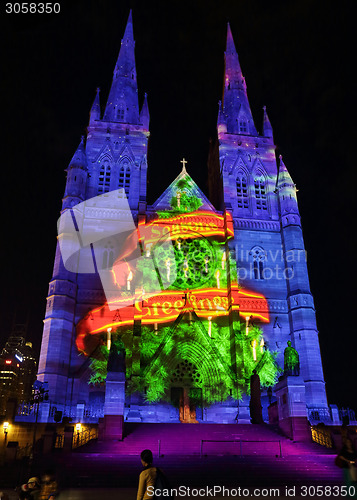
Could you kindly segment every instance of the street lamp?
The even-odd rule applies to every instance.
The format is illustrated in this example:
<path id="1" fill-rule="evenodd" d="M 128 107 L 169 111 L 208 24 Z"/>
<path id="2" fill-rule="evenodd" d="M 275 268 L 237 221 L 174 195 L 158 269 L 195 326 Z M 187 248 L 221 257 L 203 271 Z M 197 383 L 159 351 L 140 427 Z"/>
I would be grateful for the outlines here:
<path id="1" fill-rule="evenodd" d="M 79 446 L 79 438 L 81 430 L 81 424 L 79 423 L 76 424 L 77 438 L 77 446 Z"/>
<path id="2" fill-rule="evenodd" d="M 34 387 L 32 395 L 32 400 L 29 402 L 34 405 L 37 405 L 36 412 L 36 416 L 34 430 L 33 440 L 32 453 L 33 456 L 34 452 L 36 440 L 36 435 L 38 418 L 39 406 L 43 401 L 47 401 L 49 398 L 48 394 L 49 390 L 47 390 L 43 387 L 41 383 L 37 381 L 35 381 Z"/>
<path id="3" fill-rule="evenodd" d="M 9 422 L 5 421 L 7 422 L 3 422 L 4 439 L 4 443 L 5 447 L 6 447 L 8 431 L 9 427 Z"/>

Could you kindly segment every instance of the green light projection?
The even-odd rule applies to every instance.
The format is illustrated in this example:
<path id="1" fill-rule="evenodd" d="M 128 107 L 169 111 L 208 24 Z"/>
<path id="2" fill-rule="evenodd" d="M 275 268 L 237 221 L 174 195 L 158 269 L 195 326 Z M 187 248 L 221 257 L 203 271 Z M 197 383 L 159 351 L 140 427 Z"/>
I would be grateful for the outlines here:
<path id="1" fill-rule="evenodd" d="M 119 328 L 112 337 L 123 340 L 126 351 L 126 375 L 129 380 L 127 392 L 146 392 L 145 397 L 148 402 L 170 401 L 170 390 L 177 365 L 182 361 L 187 360 L 197 367 L 200 377 L 198 382 L 193 381 L 191 388 L 202 388 L 203 404 L 207 405 L 226 400 L 229 395 L 239 400 L 245 392 L 249 395 L 249 382 L 253 369 L 257 369 L 263 388 L 275 385 L 280 370 L 275 361 L 276 353 L 270 352 L 262 342 L 262 331 L 256 326 L 250 327 L 247 336 L 245 324 L 236 321 L 233 326 L 234 338 L 239 367 L 238 374 L 235 373 L 231 363 L 230 349 L 231 341 L 230 326 L 211 322 L 211 338 L 208 334 L 208 322 L 194 318 L 192 322 L 183 316 L 179 323 L 171 327 L 163 326 L 156 331 L 149 327 L 141 327 L 140 355 L 141 359 L 139 374 L 132 378 L 132 338 L 131 329 L 122 333 Z M 107 371 L 108 349 L 103 344 L 100 349 L 100 356 L 92 361 L 91 368 L 93 372 L 90 383 L 94 385 L 104 383 Z"/>
<path id="2" fill-rule="evenodd" d="M 190 365 L 198 376 L 188 382 L 182 379 L 181 384 L 189 383 L 192 394 L 197 390 L 202 394 L 203 405 L 207 406 L 213 403 L 226 400 L 230 396 L 237 400 L 250 391 L 250 378 L 254 368 L 258 372 L 263 387 L 275 385 L 280 369 L 275 360 L 277 354 L 270 351 L 264 342 L 261 328 L 253 325 L 249 327 L 229 316 L 215 317 L 213 310 L 210 319 L 199 319 L 194 311 L 185 310 L 174 323 L 157 325 L 141 326 L 139 335 L 134 336 L 132 329 L 122 328 L 112 332 L 112 341 L 116 342 L 120 340 L 124 343 L 126 352 L 126 365 L 127 393 L 138 392 L 143 394 L 147 402 L 170 401 L 171 389 L 177 382 L 178 367 Z M 179 234 L 172 240 L 175 258 L 173 263 L 165 251 L 165 246 L 157 247 L 147 257 L 140 260 L 138 271 L 143 273 L 143 283 L 146 292 L 155 291 L 157 284 L 157 276 L 152 275 L 150 261 L 153 257 L 157 269 L 166 269 L 166 284 L 163 277 L 163 287 L 169 290 L 182 290 L 218 288 L 224 289 L 232 282 L 237 282 L 236 262 L 232 257 L 225 242 L 216 241 L 213 237 L 206 238 L 199 234 L 186 229 L 180 238 Z M 191 212 L 197 210 L 202 204 L 202 200 L 189 192 L 192 183 L 186 179 L 180 179 L 172 189 L 171 210 L 157 212 L 159 218 L 169 218 L 178 212 Z M 104 383 L 106 378 L 108 353 L 105 334 L 101 334 L 102 344 L 91 364 L 92 375 L 89 382 L 95 385 Z M 171 273 L 176 273 L 176 278 L 173 284 L 169 287 Z"/>
<path id="3" fill-rule="evenodd" d="M 211 242 L 206 238 L 202 238 L 199 234 L 191 233 L 189 238 L 173 240 L 173 245 L 175 257 L 175 262 L 171 262 L 170 258 L 165 253 L 166 248 L 162 246 L 155 251 L 154 256 L 155 266 L 160 269 L 167 269 L 167 284 L 169 281 L 172 266 L 176 272 L 176 279 L 172 285 L 168 288 L 191 289 L 201 288 L 205 286 L 211 286 L 215 284 L 213 281 L 215 267 L 217 266 L 218 256 L 221 250 L 216 242 Z"/>

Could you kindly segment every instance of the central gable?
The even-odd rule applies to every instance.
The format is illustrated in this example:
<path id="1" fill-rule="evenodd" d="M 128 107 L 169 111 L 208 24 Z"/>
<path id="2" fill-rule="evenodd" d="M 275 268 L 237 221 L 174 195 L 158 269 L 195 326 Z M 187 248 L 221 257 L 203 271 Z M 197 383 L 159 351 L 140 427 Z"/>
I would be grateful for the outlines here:
<path id="1" fill-rule="evenodd" d="M 217 211 L 208 199 L 187 172 L 184 167 L 181 172 L 163 193 L 154 203 L 151 208 L 156 211 L 173 210 L 188 212 L 197 210 L 210 211 L 217 213 Z M 198 206 L 188 206 L 186 210 L 184 205 L 180 202 L 189 199 L 191 200 L 190 203 L 196 203 Z"/>

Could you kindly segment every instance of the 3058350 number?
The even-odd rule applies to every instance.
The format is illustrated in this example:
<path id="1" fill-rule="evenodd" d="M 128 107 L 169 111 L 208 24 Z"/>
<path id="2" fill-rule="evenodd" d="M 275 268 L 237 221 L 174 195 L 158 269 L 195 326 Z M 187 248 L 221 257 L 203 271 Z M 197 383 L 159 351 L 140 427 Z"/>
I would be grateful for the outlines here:
<path id="1" fill-rule="evenodd" d="M 33 3 L 35 2 L 27 3 L 12 3 L 8 2 L 5 6 L 5 12 L 8 14 L 28 14 L 26 13 L 34 14 L 49 14 L 53 13 L 57 14 L 60 13 L 61 8 L 60 3 Z"/>

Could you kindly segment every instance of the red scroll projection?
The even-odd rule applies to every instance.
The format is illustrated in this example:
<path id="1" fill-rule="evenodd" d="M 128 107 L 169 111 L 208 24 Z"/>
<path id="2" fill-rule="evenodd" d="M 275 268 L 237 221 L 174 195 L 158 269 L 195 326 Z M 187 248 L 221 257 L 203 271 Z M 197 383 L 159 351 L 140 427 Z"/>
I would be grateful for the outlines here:
<path id="1" fill-rule="evenodd" d="M 112 330 L 133 325 L 134 320 L 140 320 L 142 325 L 169 323 L 175 321 L 179 314 L 185 311 L 194 311 L 200 319 L 212 319 L 216 317 L 228 316 L 232 311 L 236 311 L 244 318 L 248 317 L 263 322 L 269 322 L 268 303 L 263 295 L 240 288 L 234 279 L 227 287 L 227 280 L 213 279 L 215 286 L 212 286 L 212 279 L 209 286 L 191 287 L 191 289 L 178 289 L 174 286 L 164 287 L 166 269 L 161 269 L 161 287 L 154 292 L 146 293 L 143 282 L 136 281 L 137 268 L 131 263 L 139 261 L 132 258 L 134 254 L 138 255 L 136 241 L 140 241 L 140 253 L 145 256 L 152 255 L 164 234 L 178 245 L 186 239 L 208 239 L 219 243 L 222 249 L 222 243 L 233 237 L 233 224 L 231 215 L 227 212 L 221 215 L 203 211 L 192 212 L 192 213 L 176 215 L 169 218 L 157 218 L 145 224 L 139 224 L 138 230 L 128 237 L 121 254 L 117 257 L 112 268 L 113 282 L 118 290 L 118 297 L 90 311 L 77 325 L 76 345 L 79 350 L 89 356 L 100 340 L 98 334 L 107 332 L 110 327 Z M 222 271 L 226 268 L 224 262 L 209 263 Z M 177 273 L 186 271 L 177 269 Z M 160 268 L 156 271 L 160 274 Z"/>

